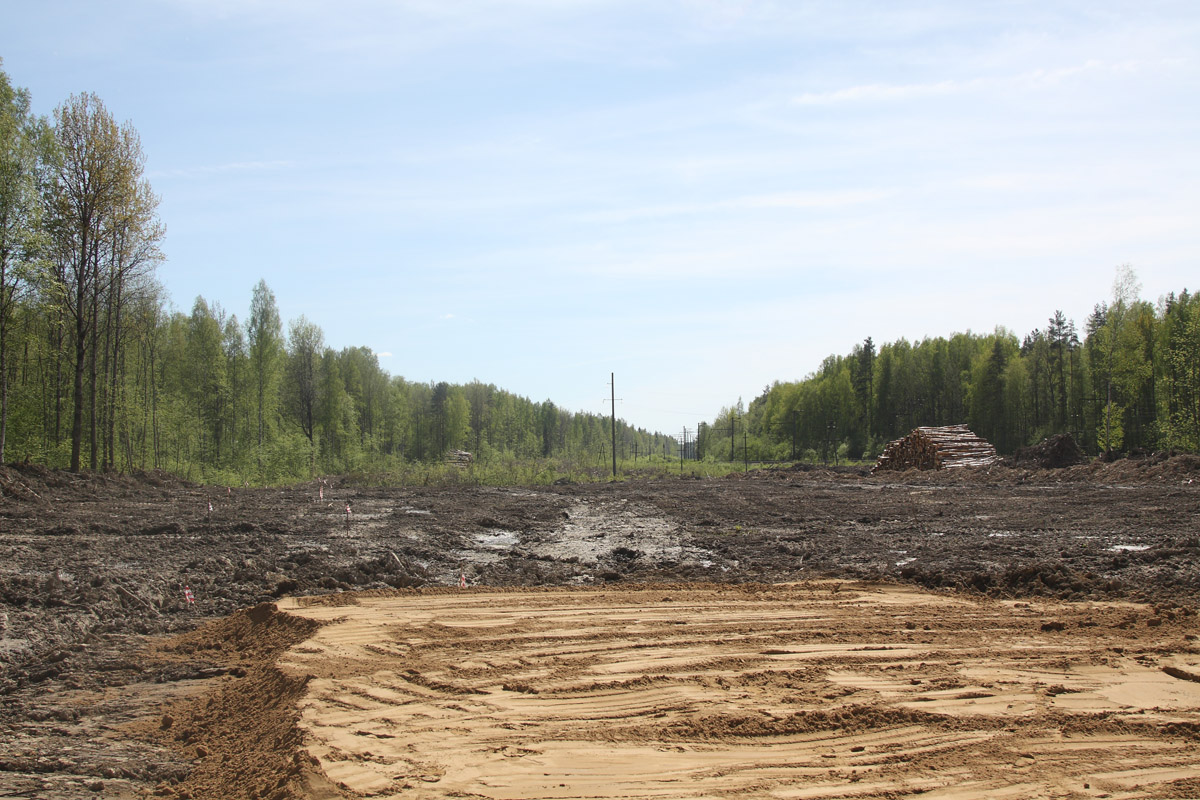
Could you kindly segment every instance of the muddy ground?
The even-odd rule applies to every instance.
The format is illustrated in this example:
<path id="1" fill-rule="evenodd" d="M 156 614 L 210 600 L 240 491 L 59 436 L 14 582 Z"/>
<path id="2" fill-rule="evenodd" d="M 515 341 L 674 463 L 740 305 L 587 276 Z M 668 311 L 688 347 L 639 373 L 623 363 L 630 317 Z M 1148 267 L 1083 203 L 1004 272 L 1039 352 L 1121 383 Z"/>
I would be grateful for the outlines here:
<path id="1" fill-rule="evenodd" d="M 637 584 L 776 583 L 829 579 L 885 581 L 997 598 L 1139 602 L 1186 620 L 1200 603 L 1200 457 L 1180 455 L 1035 472 L 998 466 L 983 470 L 870 476 L 854 470 L 771 470 L 719 479 L 678 479 L 523 488 L 449 487 L 368 488 L 335 479 L 277 491 L 192 486 L 166 475 L 73 475 L 24 466 L 0 469 L 0 797 L 127 797 L 184 795 L 205 760 L 163 709 L 229 680 L 263 681 L 263 693 L 292 691 L 255 672 L 258 663 L 229 631 L 201 646 L 165 648 L 155 643 L 166 634 L 186 634 L 267 600 L 361 589 L 444 587 L 628 586 Z M 271 785 L 247 782 L 243 796 L 294 796 L 305 793 L 296 767 Z M 307 634 L 276 627 L 271 637 L 253 639 L 265 661 Z M 295 733 L 286 718 L 271 732 L 285 761 Z"/>

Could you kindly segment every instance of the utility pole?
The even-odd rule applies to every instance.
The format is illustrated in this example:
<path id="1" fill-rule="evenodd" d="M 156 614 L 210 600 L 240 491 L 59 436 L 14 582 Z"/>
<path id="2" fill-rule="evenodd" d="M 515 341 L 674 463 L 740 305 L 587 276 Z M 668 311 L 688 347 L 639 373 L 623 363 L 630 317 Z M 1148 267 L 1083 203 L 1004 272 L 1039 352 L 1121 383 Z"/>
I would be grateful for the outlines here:
<path id="1" fill-rule="evenodd" d="M 617 474 L 616 435 L 615 412 L 615 373 L 610 373 L 610 388 L 611 392 L 610 397 L 611 402 L 612 426 L 612 444 L 613 448 L 612 455 L 612 464 L 613 478 L 615 481 Z"/>

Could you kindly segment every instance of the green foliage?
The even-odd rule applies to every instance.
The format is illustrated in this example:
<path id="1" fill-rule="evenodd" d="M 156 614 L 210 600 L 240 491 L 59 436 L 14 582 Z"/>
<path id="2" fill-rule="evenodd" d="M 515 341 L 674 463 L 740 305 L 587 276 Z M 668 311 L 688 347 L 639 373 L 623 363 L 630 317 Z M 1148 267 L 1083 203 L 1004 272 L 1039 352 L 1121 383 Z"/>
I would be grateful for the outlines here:
<path id="1" fill-rule="evenodd" d="M 1124 440 L 1123 421 L 1123 409 L 1110 402 L 1105 408 L 1103 416 L 1104 422 L 1097 432 L 1097 445 L 1101 451 L 1106 453 L 1120 450 Z"/>
<path id="2" fill-rule="evenodd" d="M 27 91 L 13 88 L 4 73 L 0 70 L 0 464 L 5 458 L 9 413 L 9 382 L 8 353 L 18 301 L 34 279 L 34 265 L 38 256 L 39 209 L 36 182 L 37 169 L 36 122 L 29 116 L 29 96 Z"/>
<path id="3" fill-rule="evenodd" d="M 114 424 L 123 443 L 111 459 L 114 470 L 165 469 L 195 480 L 242 485 L 275 485 L 332 473 L 354 474 L 365 480 L 404 483 L 543 483 L 611 478 L 611 420 L 598 415 L 572 413 L 549 402 L 537 403 L 485 384 L 420 384 L 387 375 L 367 348 L 326 348 L 322 330 L 302 317 L 290 322 L 287 346 L 271 356 L 279 326 L 272 321 L 273 295 L 262 281 L 254 288 L 248 324 L 197 297 L 190 314 L 165 313 L 161 296 L 152 292 L 141 296 L 130 315 L 121 358 L 129 365 L 116 396 Z M 21 306 L 45 352 L 27 348 L 21 374 L 29 374 L 15 403 L 21 454 L 59 467 L 70 462 L 71 442 L 53 426 L 52 394 L 45 393 L 54 369 L 71 366 L 70 358 L 51 359 L 52 320 L 33 303 Z M 617 422 L 617 445 L 622 470 L 646 471 L 678 453 L 674 440 Z M 475 454 L 467 468 L 445 463 L 447 452 L 462 449 Z"/>
<path id="4" fill-rule="evenodd" d="M 1167 446 L 1192 451 L 1200 451 L 1200 297 L 1192 296 L 1185 290 L 1177 298 L 1174 294 L 1167 298 L 1162 309 L 1163 321 L 1160 334 L 1164 356 L 1161 371 L 1161 378 L 1166 390 L 1161 393 L 1159 416 Z"/>
<path id="5" fill-rule="evenodd" d="M 250 314 L 246 328 L 247 351 L 246 355 L 248 363 L 246 367 L 253 390 L 254 424 L 255 441 L 260 446 L 275 432 L 278 415 L 279 388 L 285 354 L 281 320 L 273 294 L 263 279 L 254 287 L 250 309 Z"/>
<path id="6" fill-rule="evenodd" d="M 37 276 L 26 268 L 29 249 L 4 262 L 0 354 L 20 351 L 20 363 L 0 369 L 2 377 L 20 376 L 12 396 L 11 426 L 0 426 L 0 443 L 8 429 L 10 450 L 48 465 L 128 470 L 166 469 L 192 479 L 232 484 L 280 484 L 326 473 L 351 473 L 399 482 L 544 482 L 609 477 L 613 440 L 609 419 L 597 415 L 572 413 L 549 402 L 537 403 L 484 384 L 418 384 L 387 374 L 369 348 L 328 349 L 321 329 L 301 316 L 290 323 L 286 340 L 273 293 L 263 280 L 253 287 L 246 325 L 199 297 L 188 314 L 167 311 L 169 301 L 152 276 L 161 231 L 152 217 L 156 201 L 141 177 L 141 151 L 131 127 L 117 127 L 94 96 L 75 97 L 57 112 L 55 133 L 64 156 L 47 151 L 32 165 L 49 176 L 33 210 L 46 207 L 45 219 L 26 214 L 21 242 L 28 245 L 40 234 L 54 245 L 49 267 Z M 675 454 L 675 440 L 621 423 L 617 424 L 617 455 L 643 470 L 650 454 Z M 468 450 L 476 455 L 467 470 L 443 462 L 451 450 Z M 90 170 L 108 186 L 109 195 L 83 195 Z M 25 95 L 0 90 L 0 100 L 25 108 Z M 17 177 L 4 171 L 0 189 L 16 191 Z M 95 165 L 80 160 L 91 145 L 104 160 Z M 80 216 L 84 201 L 102 218 Z"/>
<path id="7" fill-rule="evenodd" d="M 1168 296 L 1157 308 L 1139 299 L 1136 275 L 1125 265 L 1118 268 L 1111 302 L 1098 305 L 1087 321 L 1084 341 L 1079 340 L 1074 323 L 1059 310 L 1049 317 L 1046 329 L 1033 331 L 1020 340 L 1002 327 L 989 334 L 960 333 L 911 343 L 903 339 L 877 346 L 870 337 L 845 357 L 829 356 L 818 370 L 797 383 L 775 383 L 751 403 L 746 415 L 725 408 L 712 423 L 701 427 L 702 457 L 726 460 L 747 450 L 755 457 L 831 463 L 847 456 L 875 458 L 886 444 L 917 427 L 966 423 L 1005 454 L 1059 432 L 1071 433 L 1083 447 L 1102 450 L 1170 448 L 1200 450 L 1200 300 L 1186 292 Z M 731 425 L 738 430 L 736 448 L 728 440 Z"/>

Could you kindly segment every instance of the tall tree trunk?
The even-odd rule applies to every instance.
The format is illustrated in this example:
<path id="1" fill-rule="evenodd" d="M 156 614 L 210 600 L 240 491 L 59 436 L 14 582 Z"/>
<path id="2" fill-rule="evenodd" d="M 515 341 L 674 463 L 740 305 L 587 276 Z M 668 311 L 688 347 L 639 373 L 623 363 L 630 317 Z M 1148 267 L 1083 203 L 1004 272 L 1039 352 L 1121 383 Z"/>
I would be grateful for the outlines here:
<path id="1" fill-rule="evenodd" d="M 105 447 L 107 456 L 106 469 L 115 470 L 116 439 L 116 420 L 118 405 L 118 395 L 123 382 L 118 380 L 121 373 L 120 366 L 122 362 L 121 333 L 121 317 L 123 280 L 119 273 L 114 279 L 113 285 L 110 289 L 110 319 L 109 326 L 112 331 L 111 344 L 108 349 L 111 368 L 108 372 L 108 408 L 106 412 Z"/>
<path id="2" fill-rule="evenodd" d="M 60 318 L 57 324 L 53 326 L 52 343 L 54 355 L 54 406 L 53 443 L 56 448 L 62 442 L 63 365 L 63 334 L 65 322 L 60 313 Z"/>
<path id="3" fill-rule="evenodd" d="M 86 365 L 86 341 L 87 333 L 83 310 L 86 299 L 82 284 L 79 288 L 79 312 L 76 321 L 74 377 L 73 384 L 74 405 L 72 414 L 70 471 L 78 473 L 81 467 L 81 456 L 83 433 L 84 399 L 84 373 Z"/>
<path id="4" fill-rule="evenodd" d="M 7 353 L 7 337 L 0 331 L 0 466 L 5 462 L 5 453 L 8 413 L 8 376 Z M 3 282 L 0 280 L 0 291 L 3 291 Z"/>
<path id="5" fill-rule="evenodd" d="M 93 281 L 91 297 L 91 344 L 89 362 L 89 435 L 90 455 L 89 462 L 91 471 L 97 471 L 99 467 L 98 433 L 99 429 L 97 414 L 98 408 L 98 390 L 99 308 L 100 278 L 98 247 L 93 262 Z"/>
<path id="6" fill-rule="evenodd" d="M 50 389 L 48 382 L 49 371 L 48 367 L 44 362 L 43 356 L 39 352 L 38 359 L 38 371 L 41 382 L 42 438 L 43 452 L 48 451 L 49 447 L 50 415 Z"/>
<path id="7" fill-rule="evenodd" d="M 7 266 L 9 259 L 6 246 L 0 250 L 0 465 L 4 464 L 8 414 L 8 376 L 7 349 L 9 333 L 9 317 L 15 298 L 15 287 L 9 288 Z"/>
<path id="8" fill-rule="evenodd" d="M 146 469 L 148 464 L 154 469 L 156 456 L 155 431 L 153 413 L 154 391 L 154 377 L 153 363 L 148 350 L 145 356 L 146 362 L 146 378 L 143 388 L 143 426 L 141 448 L 141 469 Z"/>
<path id="9" fill-rule="evenodd" d="M 108 378 L 112 367 L 112 315 L 111 298 L 106 303 L 104 322 L 104 331 L 103 354 L 101 365 L 101 371 L 104 377 L 100 384 L 100 408 L 98 418 L 99 435 L 101 452 L 100 465 L 105 471 L 109 470 L 111 453 L 108 434 L 111 396 Z"/>
<path id="10" fill-rule="evenodd" d="M 149 385 L 150 397 L 151 432 L 153 459 L 154 468 L 158 470 L 161 466 L 161 444 L 157 410 L 157 377 L 155 373 L 155 361 L 153 344 L 151 344 L 149 352 L 149 361 L 150 381 Z"/>

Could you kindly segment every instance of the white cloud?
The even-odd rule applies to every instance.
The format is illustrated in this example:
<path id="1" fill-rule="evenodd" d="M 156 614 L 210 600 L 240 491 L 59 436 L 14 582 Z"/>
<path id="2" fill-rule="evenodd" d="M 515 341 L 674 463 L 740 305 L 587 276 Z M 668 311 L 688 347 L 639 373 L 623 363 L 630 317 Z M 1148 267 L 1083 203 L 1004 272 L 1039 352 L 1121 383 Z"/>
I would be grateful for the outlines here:
<path id="1" fill-rule="evenodd" d="M 856 103 L 864 104 L 898 102 L 928 97 L 944 97 L 986 91 L 1014 89 L 1040 89 L 1057 87 L 1070 80 L 1092 75 L 1115 76 L 1127 76 L 1146 71 L 1160 71 L 1186 66 L 1186 60 L 1171 58 L 1152 60 L 1127 59 L 1115 62 L 1092 58 L 1080 63 L 1054 67 L 1043 67 L 1002 75 L 982 76 L 905 84 L 874 83 L 855 85 L 832 90 L 803 93 L 790 99 L 795 106 L 827 106 Z M 946 68 L 956 68 L 948 64 Z"/>
<path id="2" fill-rule="evenodd" d="M 873 84 L 854 86 L 826 92 L 812 92 L 803 94 L 793 98 L 793 103 L 800 105 L 829 105 L 848 102 L 864 102 L 906 100 L 911 98 L 956 93 L 963 91 L 963 85 L 951 79 L 934 83 L 901 85 Z"/>
<path id="3" fill-rule="evenodd" d="M 146 176 L 151 179 L 162 178 L 190 178 L 232 173 L 244 173 L 270 171 L 290 169 L 296 166 L 293 162 L 285 160 L 270 160 L 266 161 L 239 161 L 220 164 L 185 167 L 179 167 L 168 169 L 149 171 Z"/>
<path id="4" fill-rule="evenodd" d="M 628 208 L 596 212 L 587 212 L 577 216 L 578 221 L 589 223 L 615 223 L 639 220 L 770 209 L 834 209 L 880 201 L 894 194 L 893 190 L 881 189 L 848 189 L 822 192 L 793 191 L 744 196 L 726 200 L 703 203 L 671 204 Z"/>

